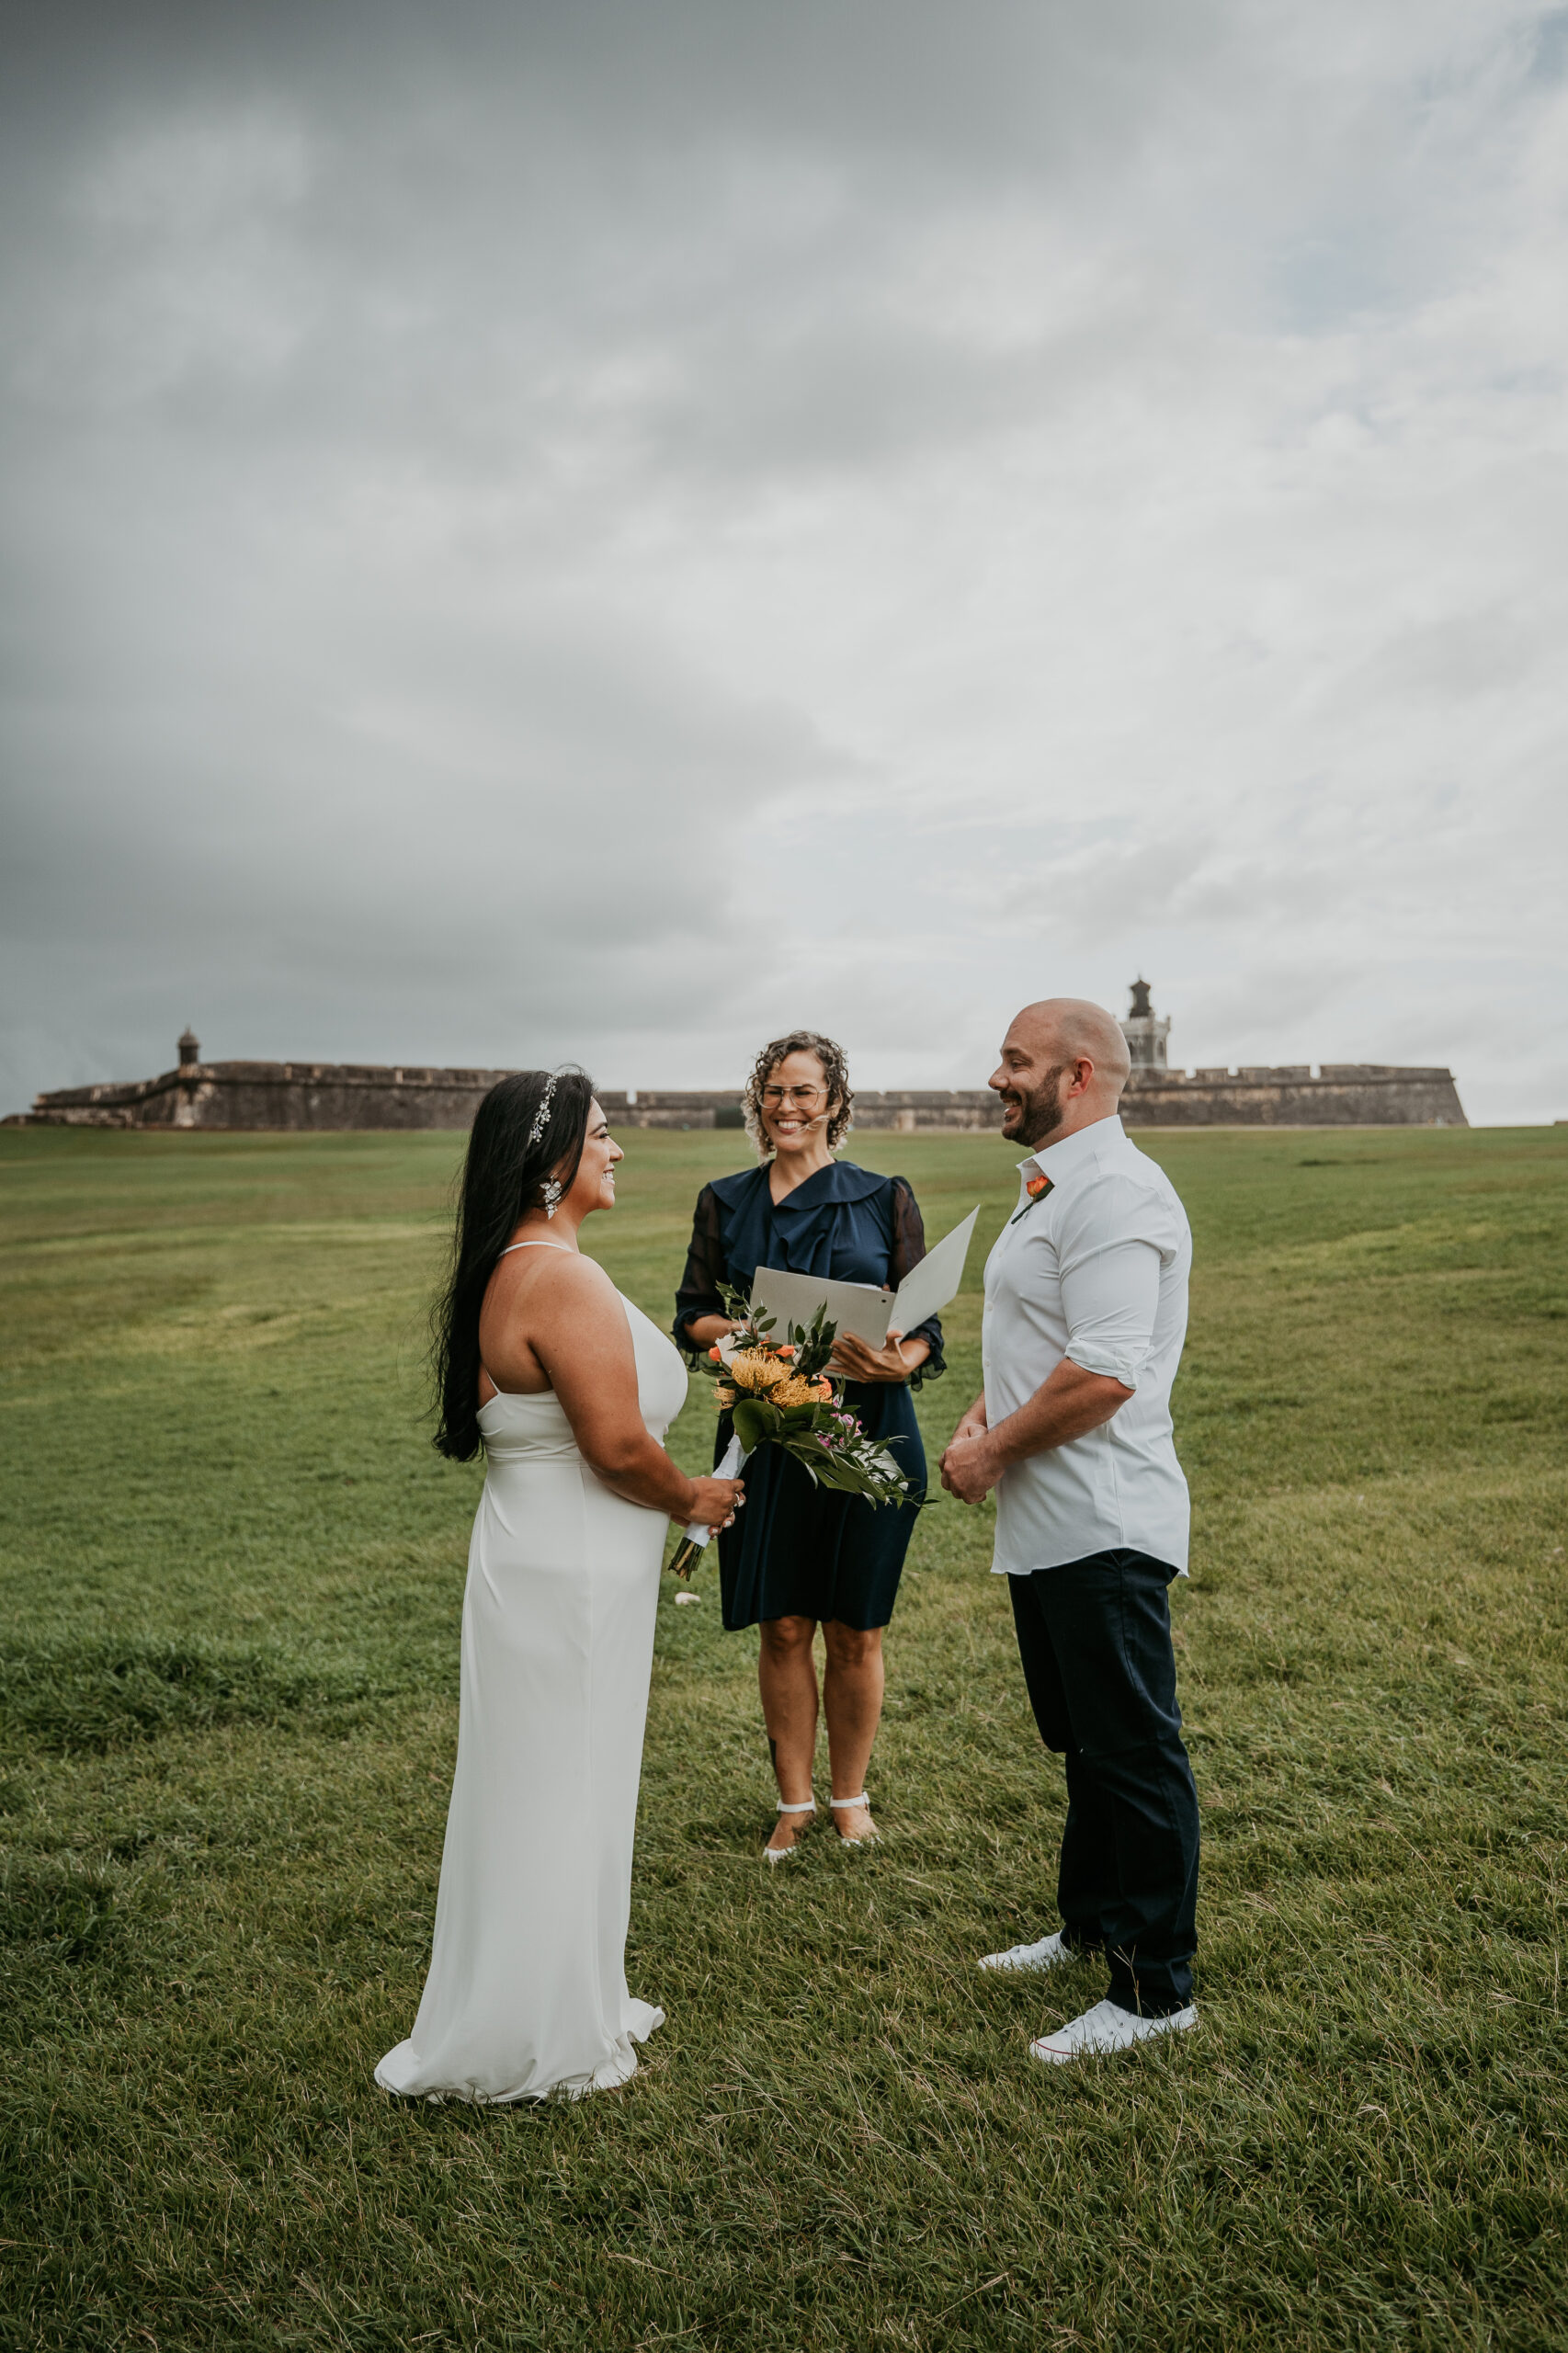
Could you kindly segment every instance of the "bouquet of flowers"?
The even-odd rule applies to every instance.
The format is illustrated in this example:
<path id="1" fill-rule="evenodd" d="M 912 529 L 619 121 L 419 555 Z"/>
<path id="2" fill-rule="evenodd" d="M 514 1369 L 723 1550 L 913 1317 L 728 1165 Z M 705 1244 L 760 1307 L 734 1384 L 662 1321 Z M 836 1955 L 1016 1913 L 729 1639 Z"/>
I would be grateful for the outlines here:
<path id="1" fill-rule="evenodd" d="M 717 1475 L 733 1477 L 749 1456 L 763 1445 L 777 1446 L 804 1466 L 814 1483 L 865 1498 L 875 1506 L 903 1503 L 910 1487 L 890 1448 L 869 1436 L 857 1417 L 842 1405 L 841 1389 L 825 1371 L 838 1330 L 820 1308 L 809 1326 L 789 1325 L 787 1341 L 774 1339 L 775 1318 L 753 1312 L 744 1297 L 726 1289 L 721 1295 L 737 1327 L 709 1350 L 704 1369 L 713 1380 L 716 1407 L 731 1412 L 734 1440 Z M 676 1574 L 686 1577 L 699 1558 L 710 1530 L 688 1530 L 669 1564 Z"/>

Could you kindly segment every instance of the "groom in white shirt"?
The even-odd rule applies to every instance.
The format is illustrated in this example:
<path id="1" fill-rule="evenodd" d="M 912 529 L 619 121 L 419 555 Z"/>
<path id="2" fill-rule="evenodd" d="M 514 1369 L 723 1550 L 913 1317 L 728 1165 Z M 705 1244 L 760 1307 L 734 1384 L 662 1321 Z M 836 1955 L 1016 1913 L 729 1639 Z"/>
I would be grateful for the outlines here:
<path id="1" fill-rule="evenodd" d="M 1199 1837 L 1196 1788 L 1181 1736 L 1166 1587 L 1187 1569 L 1188 1495 L 1174 1446 L 1169 1398 L 1185 1336 L 1191 1242 L 1187 1218 L 1169 1179 L 1127 1136 L 1117 1109 L 1131 1067 L 1120 1028 L 1096 1005 L 1056 998 L 1028 1006 L 1013 1021 L 990 1085 L 1004 1100 L 1004 1137 L 1032 1148 L 1021 1165 L 1018 1206 L 992 1251 L 985 1272 L 982 1389 L 941 1461 L 943 1486 L 967 1504 L 998 1490 L 994 1571 L 1007 1577 L 1028 1691 L 1044 1745 L 1064 1756 L 1069 1799 L 1057 1888 L 1062 1928 L 982 1961 L 988 1970 L 1043 1972 L 1097 1952 L 1109 1965 L 1108 1998 L 1030 2047 L 1037 2059 L 1061 2063 L 1197 2024 L 1191 1987 Z"/>

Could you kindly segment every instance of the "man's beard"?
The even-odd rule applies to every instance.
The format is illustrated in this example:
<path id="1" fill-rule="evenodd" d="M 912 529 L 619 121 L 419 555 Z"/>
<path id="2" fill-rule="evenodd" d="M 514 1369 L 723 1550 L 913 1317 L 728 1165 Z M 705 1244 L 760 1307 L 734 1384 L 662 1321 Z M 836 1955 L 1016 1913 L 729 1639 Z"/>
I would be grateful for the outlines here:
<path id="1" fill-rule="evenodd" d="M 1040 1146 L 1061 1125 L 1064 1115 L 1060 1100 L 1061 1079 L 1069 1065 L 1063 1064 L 1051 1067 L 1033 1093 L 1022 1097 L 1018 1108 L 1018 1121 L 1009 1140 L 1022 1142 L 1030 1149 Z"/>

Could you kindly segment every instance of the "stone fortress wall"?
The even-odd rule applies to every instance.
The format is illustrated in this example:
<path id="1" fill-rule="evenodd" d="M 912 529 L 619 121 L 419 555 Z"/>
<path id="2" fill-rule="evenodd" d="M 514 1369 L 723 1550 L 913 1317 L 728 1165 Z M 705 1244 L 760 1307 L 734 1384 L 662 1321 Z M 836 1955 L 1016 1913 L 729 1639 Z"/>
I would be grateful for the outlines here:
<path id="1" fill-rule="evenodd" d="M 188 1029 L 178 1042 L 178 1066 L 147 1081 L 103 1084 L 40 1095 L 29 1111 L 4 1124 L 134 1129 L 302 1131 L 467 1130 L 483 1096 L 506 1072 L 489 1069 L 201 1061 L 199 1040 Z M 1375 1064 L 1330 1064 L 1172 1070 L 1165 1065 L 1170 1021 L 1153 1015 L 1148 983 L 1134 983 L 1131 1013 L 1122 1024 L 1134 1065 L 1121 1111 L 1128 1127 L 1467 1126 L 1449 1070 Z M 856 1091 L 855 1123 L 867 1131 L 982 1132 L 1001 1127 L 999 1098 L 985 1089 Z M 742 1127 L 739 1089 L 681 1091 L 601 1091 L 600 1099 L 615 1126 L 686 1130 Z"/>
<path id="2" fill-rule="evenodd" d="M 15 1116 L 6 1124 L 87 1126 L 99 1128 L 285 1131 L 429 1129 L 466 1131 L 483 1095 L 508 1073 L 496 1070 L 250 1062 L 202 1063 L 198 1040 L 187 1031 L 180 1040 L 178 1066 L 147 1081 L 103 1084 L 39 1095 L 29 1113 Z"/>

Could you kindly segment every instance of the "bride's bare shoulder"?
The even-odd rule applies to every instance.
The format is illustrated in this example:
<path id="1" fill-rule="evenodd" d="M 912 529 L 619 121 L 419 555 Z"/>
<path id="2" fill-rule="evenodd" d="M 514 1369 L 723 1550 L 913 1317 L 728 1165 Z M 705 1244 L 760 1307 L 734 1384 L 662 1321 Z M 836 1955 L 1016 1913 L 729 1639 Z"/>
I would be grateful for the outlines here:
<path id="1" fill-rule="evenodd" d="M 603 1267 L 585 1255 L 556 1256 L 548 1274 L 538 1279 L 529 1291 L 523 1308 L 523 1322 L 546 1360 L 554 1363 L 556 1351 L 565 1347 L 577 1355 L 586 1344 L 596 1352 L 606 1347 L 619 1353 L 630 1337 L 625 1310 L 619 1292 Z"/>
<path id="2" fill-rule="evenodd" d="M 528 1295 L 542 1307 L 548 1303 L 570 1304 L 576 1312 L 599 1301 L 608 1304 L 618 1297 L 616 1289 L 602 1267 L 585 1254 L 541 1250 L 528 1254 L 537 1259 Z"/>

